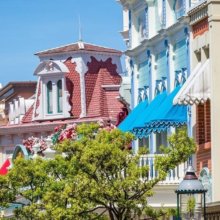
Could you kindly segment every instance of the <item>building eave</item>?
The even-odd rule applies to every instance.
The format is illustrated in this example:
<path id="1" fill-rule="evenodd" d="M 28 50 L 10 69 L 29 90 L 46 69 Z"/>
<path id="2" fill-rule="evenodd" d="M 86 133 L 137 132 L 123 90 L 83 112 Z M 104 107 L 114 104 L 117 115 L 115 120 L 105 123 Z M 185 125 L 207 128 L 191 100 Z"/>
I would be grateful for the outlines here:
<path id="1" fill-rule="evenodd" d="M 81 58 L 82 54 L 87 54 L 92 56 L 97 55 L 103 55 L 110 56 L 121 57 L 123 53 L 122 51 L 120 54 L 107 52 L 102 52 L 88 51 L 82 50 L 80 51 L 75 51 L 67 52 L 63 53 L 65 52 L 46 54 L 42 55 L 38 55 L 38 56 L 40 60 L 43 59 L 43 60 L 48 59 L 48 60 L 52 57 L 66 57 L 66 58 L 74 56 L 76 57 L 78 55 L 79 58 L 80 56 Z"/>
<path id="2" fill-rule="evenodd" d="M 123 53 L 119 50 L 113 49 L 114 48 L 105 47 L 89 43 L 83 42 L 78 42 L 74 43 L 63 45 L 49 49 L 41 51 L 38 52 L 33 55 L 35 55 L 39 57 L 46 57 L 59 55 L 72 54 L 91 53 L 112 54 L 110 55 L 121 56 L 122 54 Z M 72 46 L 75 46 L 79 48 L 69 49 L 68 51 L 62 51 L 62 48 L 64 50 L 66 50 L 64 48 Z M 87 48 L 84 48 L 89 46 L 94 48 L 92 49 L 85 49 Z M 82 48 L 81 44 L 85 45 Z M 61 51 L 57 51 L 55 50 L 59 50 L 60 49 Z"/>
<path id="3" fill-rule="evenodd" d="M 38 83 L 35 81 L 12 81 L 14 82 L 10 82 L 5 86 L 1 89 L 0 90 L 0 99 L 1 101 L 1 96 L 2 96 L 6 93 L 11 89 L 17 87 L 29 87 L 34 86 Z M 14 93 L 9 96 L 12 96 L 14 94 L 16 93 Z"/>
<path id="4" fill-rule="evenodd" d="M 43 132 L 52 131 L 56 126 L 75 123 L 77 124 L 84 123 L 89 123 L 96 122 L 99 120 L 107 120 L 110 118 L 106 117 L 100 117 L 102 116 L 98 117 L 83 118 L 75 119 L 71 119 L 55 121 L 37 122 L 28 123 L 13 125 L 1 126 L 0 129 L 0 136 L 2 135 L 21 134 L 35 132 L 33 133 L 39 132 Z"/>

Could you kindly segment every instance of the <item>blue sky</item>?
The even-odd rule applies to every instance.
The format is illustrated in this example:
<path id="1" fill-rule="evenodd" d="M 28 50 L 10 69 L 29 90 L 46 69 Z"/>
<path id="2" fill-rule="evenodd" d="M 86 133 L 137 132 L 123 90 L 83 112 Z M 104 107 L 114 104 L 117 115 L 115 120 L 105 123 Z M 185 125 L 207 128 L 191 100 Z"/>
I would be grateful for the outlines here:
<path id="1" fill-rule="evenodd" d="M 33 55 L 35 52 L 71 43 L 78 40 L 79 32 L 79 15 L 81 20 L 82 32 L 82 39 L 86 42 L 114 48 L 124 50 L 125 46 L 119 32 L 122 28 L 122 7 L 114 0 L 0 0 L 0 83 L 6 85 L 9 81 L 32 80 L 36 80 L 33 73 L 39 62 L 38 58 Z"/>

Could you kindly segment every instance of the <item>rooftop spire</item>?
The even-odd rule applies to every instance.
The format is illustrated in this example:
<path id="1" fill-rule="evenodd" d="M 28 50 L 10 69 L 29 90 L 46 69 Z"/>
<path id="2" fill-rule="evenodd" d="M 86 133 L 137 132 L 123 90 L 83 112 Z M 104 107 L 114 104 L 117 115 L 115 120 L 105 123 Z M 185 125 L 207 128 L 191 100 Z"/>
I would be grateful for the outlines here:
<path id="1" fill-rule="evenodd" d="M 82 41 L 82 33 L 81 22 L 80 15 L 78 16 L 79 28 L 79 41 Z"/>

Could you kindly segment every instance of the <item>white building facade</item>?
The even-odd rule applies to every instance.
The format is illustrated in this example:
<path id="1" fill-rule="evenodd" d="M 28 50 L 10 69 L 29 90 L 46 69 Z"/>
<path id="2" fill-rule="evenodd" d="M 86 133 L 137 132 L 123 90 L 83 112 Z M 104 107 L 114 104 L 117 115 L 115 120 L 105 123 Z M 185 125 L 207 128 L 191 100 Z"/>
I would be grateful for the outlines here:
<path id="1" fill-rule="evenodd" d="M 133 109 L 138 106 L 143 102 L 147 102 L 149 106 L 153 106 L 153 103 L 158 102 L 154 107 L 155 112 L 161 107 L 157 100 L 160 94 L 166 92 L 168 97 L 172 95 L 178 87 L 184 83 L 190 74 L 190 67 L 191 63 L 190 52 L 190 34 L 189 17 L 186 15 L 190 8 L 197 4 L 200 1 L 180 0 L 121 0 L 119 1 L 123 8 L 123 31 L 121 31 L 122 36 L 127 46 L 126 54 L 128 62 L 128 72 L 130 77 L 131 89 L 131 114 Z M 133 143 L 133 151 L 138 152 L 139 147 L 147 147 L 150 154 L 146 160 L 151 168 L 152 178 L 157 174 L 154 173 L 153 162 L 154 155 L 160 153 L 160 145 L 167 145 L 167 136 L 176 129 L 174 128 L 184 124 L 191 128 L 190 107 L 179 110 L 185 114 L 183 121 L 172 124 L 161 130 L 156 129 L 152 129 L 153 132 L 144 133 L 141 129 L 134 133 L 139 139 Z M 149 201 L 151 206 L 158 207 L 162 206 L 167 207 L 176 207 L 176 199 L 174 191 L 183 177 L 186 164 L 178 167 L 173 171 L 169 175 L 165 181 L 157 186 L 155 196 Z M 191 129 L 189 129 L 189 134 L 192 135 Z"/>

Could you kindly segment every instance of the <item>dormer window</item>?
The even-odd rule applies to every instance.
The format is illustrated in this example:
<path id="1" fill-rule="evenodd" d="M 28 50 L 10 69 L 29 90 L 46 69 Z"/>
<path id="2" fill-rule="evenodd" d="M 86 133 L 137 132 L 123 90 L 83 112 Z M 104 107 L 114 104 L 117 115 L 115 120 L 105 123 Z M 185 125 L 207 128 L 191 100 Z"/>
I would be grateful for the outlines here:
<path id="1" fill-rule="evenodd" d="M 44 61 L 40 63 L 35 72 L 38 77 L 38 84 L 37 89 L 36 100 L 34 108 L 34 120 L 47 120 L 63 118 L 69 117 L 70 113 L 71 107 L 68 101 L 68 97 L 70 96 L 69 92 L 66 87 L 66 76 L 65 78 L 66 73 L 69 73 L 69 70 L 65 64 L 60 61 L 47 60 L 49 61 Z"/>
<path id="2" fill-rule="evenodd" d="M 52 83 L 50 80 L 47 84 L 47 112 L 48 114 L 52 114 L 53 112 L 53 98 L 52 96 L 53 92 L 52 87 Z"/>
<path id="3" fill-rule="evenodd" d="M 62 80 L 59 80 L 57 83 L 57 105 L 58 113 L 62 113 L 63 111 L 63 97 L 62 84 Z"/>

